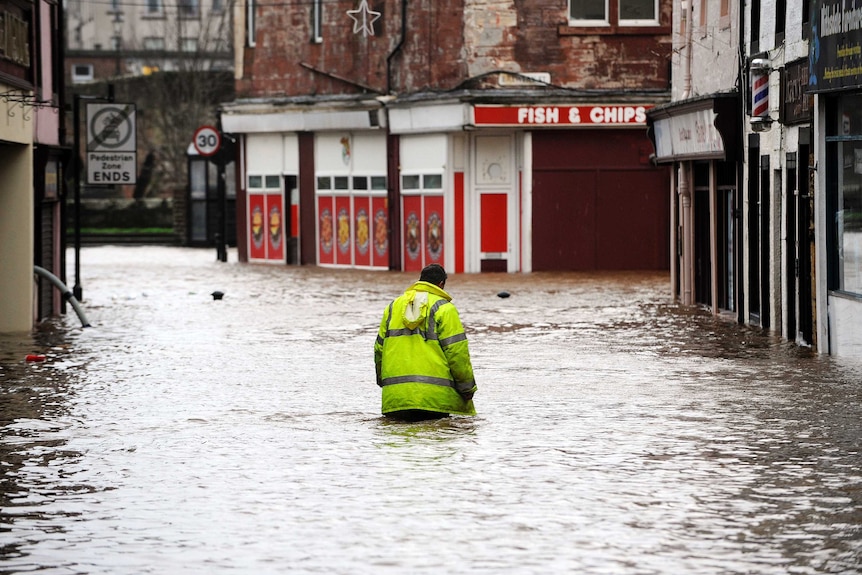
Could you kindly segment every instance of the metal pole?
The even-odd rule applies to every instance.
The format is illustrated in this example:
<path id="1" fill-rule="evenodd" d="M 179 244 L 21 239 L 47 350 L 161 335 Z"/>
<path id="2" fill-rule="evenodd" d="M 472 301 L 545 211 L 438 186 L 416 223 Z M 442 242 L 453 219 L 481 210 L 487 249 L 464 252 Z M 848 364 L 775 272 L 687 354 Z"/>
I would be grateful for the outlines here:
<path id="1" fill-rule="evenodd" d="M 74 214 L 75 226 L 74 241 L 75 263 L 75 284 L 73 288 L 73 295 L 79 301 L 83 301 L 80 268 L 81 234 L 81 188 L 80 175 L 83 165 L 81 157 L 80 134 L 80 103 L 81 99 L 94 100 L 106 100 L 99 97 L 75 94 L 73 98 L 73 116 L 74 192 Z M 107 101 L 114 102 L 114 85 L 109 83 Z"/>
<path id="2" fill-rule="evenodd" d="M 217 236 L 217 256 L 219 261 L 223 262 L 227 262 L 227 257 L 226 240 L 227 236 L 226 215 L 226 195 L 225 166 L 224 153 L 220 149 L 216 155 L 217 171 L 217 192 L 219 208 L 219 232 Z"/>
<path id="3" fill-rule="evenodd" d="M 80 138 L 80 104 L 81 94 L 75 94 L 73 100 L 73 150 L 74 158 L 73 162 L 74 166 L 74 219 L 75 223 L 74 240 L 75 266 L 75 283 L 73 289 L 73 295 L 79 301 L 83 301 L 80 271 L 81 231 L 81 196 L 80 181 L 81 161 Z"/>

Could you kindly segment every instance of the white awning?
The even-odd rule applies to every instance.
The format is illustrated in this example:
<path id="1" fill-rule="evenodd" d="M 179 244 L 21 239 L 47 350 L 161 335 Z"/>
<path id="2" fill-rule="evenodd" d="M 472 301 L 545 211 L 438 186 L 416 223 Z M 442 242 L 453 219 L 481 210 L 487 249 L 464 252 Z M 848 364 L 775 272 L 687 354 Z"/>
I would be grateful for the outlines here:
<path id="1" fill-rule="evenodd" d="M 385 126 L 385 115 L 378 110 L 324 111 L 292 111 L 261 113 L 223 113 L 221 119 L 223 132 L 240 134 L 255 133 L 321 131 L 330 130 L 377 129 Z"/>
<path id="2" fill-rule="evenodd" d="M 458 131 L 463 130 L 470 122 L 472 107 L 468 104 L 460 103 L 418 106 L 406 108 L 392 108 L 388 110 L 390 131 L 394 134 L 407 134 Z"/>

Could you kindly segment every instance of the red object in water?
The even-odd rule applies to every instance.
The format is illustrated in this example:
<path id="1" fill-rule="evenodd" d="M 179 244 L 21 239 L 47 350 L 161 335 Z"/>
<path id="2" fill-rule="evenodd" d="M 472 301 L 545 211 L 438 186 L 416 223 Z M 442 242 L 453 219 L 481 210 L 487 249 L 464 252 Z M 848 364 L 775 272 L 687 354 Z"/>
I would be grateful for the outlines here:
<path id="1" fill-rule="evenodd" d="M 45 360 L 47 356 L 40 354 L 28 354 L 25 358 L 27 362 L 40 362 Z"/>

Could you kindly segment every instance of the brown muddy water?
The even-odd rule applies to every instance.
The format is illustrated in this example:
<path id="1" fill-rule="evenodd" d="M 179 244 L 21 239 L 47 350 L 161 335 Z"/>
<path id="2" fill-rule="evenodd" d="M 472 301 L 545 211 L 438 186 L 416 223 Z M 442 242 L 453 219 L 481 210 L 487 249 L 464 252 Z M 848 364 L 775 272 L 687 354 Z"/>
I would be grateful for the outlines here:
<path id="1" fill-rule="evenodd" d="M 216 262 L 215 250 L 107 246 L 82 249 L 83 307 L 94 327 L 82 329 L 73 312 L 27 336 L 0 336 L 0 573 L 77 574 L 500 574 L 845 574 L 862 572 L 862 365 L 816 355 L 764 333 L 670 302 L 666 273 L 451 275 L 448 286 L 468 331 L 479 390 L 475 398 L 479 416 L 416 424 L 391 423 L 379 416 L 380 393 L 374 381 L 372 348 L 382 309 L 416 278 L 405 273 L 266 266 Z M 26 362 L 27 354 L 44 354 L 45 362 Z"/>

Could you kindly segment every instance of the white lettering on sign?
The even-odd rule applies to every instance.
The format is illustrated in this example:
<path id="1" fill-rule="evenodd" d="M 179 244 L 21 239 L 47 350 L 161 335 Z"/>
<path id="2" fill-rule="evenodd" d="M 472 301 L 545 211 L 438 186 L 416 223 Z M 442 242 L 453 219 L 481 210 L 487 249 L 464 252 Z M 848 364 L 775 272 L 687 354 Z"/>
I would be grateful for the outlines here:
<path id="1" fill-rule="evenodd" d="M 473 120 L 475 126 L 507 126 L 522 125 L 545 126 L 622 126 L 645 125 L 647 112 L 653 105 L 583 105 L 519 106 L 475 105 L 473 109 Z"/>
<path id="2" fill-rule="evenodd" d="M 557 107 L 523 107 L 518 109 L 518 119 L 519 123 L 538 124 L 554 124 L 559 123 L 560 111 Z"/>
<path id="3" fill-rule="evenodd" d="M 591 122 L 600 124 L 644 123 L 646 120 L 645 109 L 642 107 L 594 107 L 590 112 Z"/>
<path id="4" fill-rule="evenodd" d="M 631 106 L 559 107 L 554 106 L 550 107 L 520 107 L 517 112 L 519 124 L 561 124 L 561 109 L 568 111 L 562 123 L 577 124 L 581 123 L 581 107 L 589 110 L 589 122 L 593 124 L 642 124 L 646 122 L 646 109 L 642 106 Z"/>

